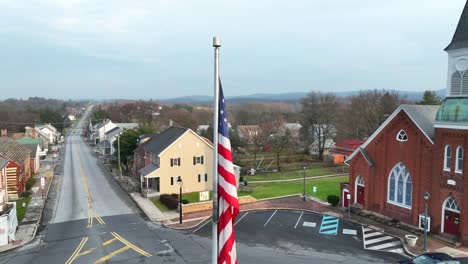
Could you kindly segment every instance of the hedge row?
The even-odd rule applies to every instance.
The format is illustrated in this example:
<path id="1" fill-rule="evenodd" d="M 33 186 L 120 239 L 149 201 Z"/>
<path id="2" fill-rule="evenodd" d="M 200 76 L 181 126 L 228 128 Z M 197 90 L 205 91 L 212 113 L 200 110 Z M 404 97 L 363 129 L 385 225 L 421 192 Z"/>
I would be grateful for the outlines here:
<path id="1" fill-rule="evenodd" d="M 172 195 L 166 194 L 162 194 L 159 198 L 161 202 L 165 205 L 171 210 L 177 209 L 178 203 L 179 203 L 178 196 L 177 194 L 170 194 Z"/>

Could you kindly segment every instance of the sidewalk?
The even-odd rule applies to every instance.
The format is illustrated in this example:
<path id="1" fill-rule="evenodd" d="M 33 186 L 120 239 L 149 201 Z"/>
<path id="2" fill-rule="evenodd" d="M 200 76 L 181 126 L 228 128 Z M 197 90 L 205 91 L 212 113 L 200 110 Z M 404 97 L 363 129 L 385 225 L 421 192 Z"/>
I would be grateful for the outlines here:
<path id="1" fill-rule="evenodd" d="M 0 252 L 10 250 L 26 244 L 33 240 L 35 236 L 41 220 L 44 207 L 49 189 L 54 176 L 54 170 L 52 162 L 41 162 L 41 166 L 38 170 L 34 177 L 36 181 L 30 191 L 31 193 L 31 199 L 23 220 L 19 223 L 15 237 L 15 241 L 11 241 L 10 244 L 0 247 Z M 43 192 L 41 189 L 41 177 L 45 177 L 45 185 Z M 17 207 L 21 207 L 21 204 L 17 204 Z"/>

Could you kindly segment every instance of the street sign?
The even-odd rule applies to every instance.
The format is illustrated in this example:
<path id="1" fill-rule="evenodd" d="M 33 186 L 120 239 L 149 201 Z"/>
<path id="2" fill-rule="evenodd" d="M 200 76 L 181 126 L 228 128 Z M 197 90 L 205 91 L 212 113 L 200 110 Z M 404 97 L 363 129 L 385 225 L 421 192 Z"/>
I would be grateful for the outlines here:
<path id="1" fill-rule="evenodd" d="M 347 194 L 347 199 L 350 200 L 351 199 L 351 195 L 349 194 Z"/>
<path id="2" fill-rule="evenodd" d="M 39 188 L 40 187 L 35 186 L 37 187 L 33 187 L 30 189 L 34 192 L 32 193 L 37 193 L 37 192 Z"/>
<path id="3" fill-rule="evenodd" d="M 313 193 L 316 193 L 317 191 L 317 187 L 315 186 L 313 186 Z"/>
<path id="4" fill-rule="evenodd" d="M 44 189 L 45 185 L 45 178 L 43 177 L 41 177 L 41 189 Z"/>

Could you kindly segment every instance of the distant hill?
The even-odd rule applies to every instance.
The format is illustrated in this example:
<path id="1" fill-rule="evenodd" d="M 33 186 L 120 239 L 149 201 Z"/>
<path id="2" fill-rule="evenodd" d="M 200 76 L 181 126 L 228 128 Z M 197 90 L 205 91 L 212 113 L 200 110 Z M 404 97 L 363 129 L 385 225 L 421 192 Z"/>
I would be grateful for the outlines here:
<path id="1" fill-rule="evenodd" d="M 248 95 L 229 97 L 227 98 L 231 104 L 234 103 L 263 102 L 298 102 L 309 93 L 305 92 L 296 92 L 294 93 L 281 93 L 277 94 L 271 93 L 259 93 Z M 177 103 L 200 104 L 208 104 L 212 103 L 212 96 L 185 96 L 174 98 L 161 100 L 161 102 L 168 103 Z M 395 91 L 407 99 L 413 101 L 418 101 L 422 100 L 423 95 L 423 91 Z M 336 96 L 343 98 L 359 94 L 360 91 L 347 91 L 343 92 L 335 92 Z M 442 98 L 445 98 L 446 89 L 436 90 L 437 95 Z"/>

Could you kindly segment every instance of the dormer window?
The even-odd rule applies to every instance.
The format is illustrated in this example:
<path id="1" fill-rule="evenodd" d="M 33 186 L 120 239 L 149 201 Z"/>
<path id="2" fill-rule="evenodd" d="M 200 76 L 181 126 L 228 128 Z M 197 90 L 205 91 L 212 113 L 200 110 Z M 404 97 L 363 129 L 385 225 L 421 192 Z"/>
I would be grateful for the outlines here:
<path id="1" fill-rule="evenodd" d="M 408 140 L 408 137 L 405 131 L 403 129 L 399 131 L 396 138 L 399 141 L 404 142 Z"/>

